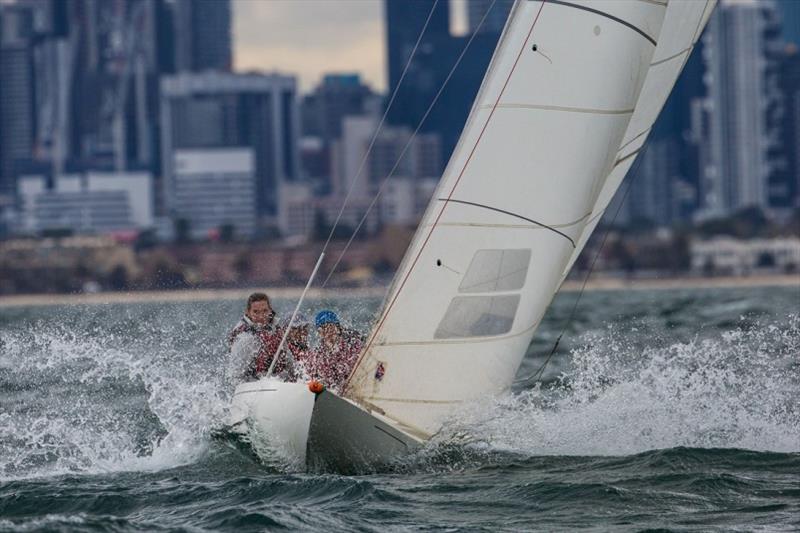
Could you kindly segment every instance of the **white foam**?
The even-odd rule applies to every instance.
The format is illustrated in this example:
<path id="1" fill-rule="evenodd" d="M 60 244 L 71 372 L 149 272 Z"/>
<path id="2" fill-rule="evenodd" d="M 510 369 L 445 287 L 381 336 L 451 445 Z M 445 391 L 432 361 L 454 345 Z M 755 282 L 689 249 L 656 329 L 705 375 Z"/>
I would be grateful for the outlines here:
<path id="1" fill-rule="evenodd" d="M 515 395 L 465 406 L 458 423 L 449 428 L 448 435 L 465 433 L 496 450 L 507 450 L 527 455 L 624 455 L 677 446 L 742 448 L 760 451 L 800 452 L 800 365 L 796 359 L 800 349 L 800 319 L 793 315 L 784 326 L 771 325 L 732 331 L 711 338 L 685 343 L 653 345 L 640 349 L 628 340 L 634 335 L 613 330 L 587 335 L 583 340 L 583 346 L 572 353 L 572 368 L 553 389 L 543 390 L 537 388 Z"/>
<path id="2" fill-rule="evenodd" d="M 218 373 L 208 370 L 215 365 L 201 360 L 209 354 L 191 354 L 168 345 L 154 348 L 153 343 L 126 343 L 113 333 L 97 332 L 80 338 L 62 327 L 38 328 L 25 332 L 16 332 L 6 336 L 0 359 L 0 369 L 19 381 L 27 405 L 0 406 L 0 480 L 79 473 L 156 470 L 175 467 L 195 461 L 209 451 L 209 430 L 221 420 L 227 401 L 222 393 Z M 130 418 L 148 416 L 146 420 Z"/>

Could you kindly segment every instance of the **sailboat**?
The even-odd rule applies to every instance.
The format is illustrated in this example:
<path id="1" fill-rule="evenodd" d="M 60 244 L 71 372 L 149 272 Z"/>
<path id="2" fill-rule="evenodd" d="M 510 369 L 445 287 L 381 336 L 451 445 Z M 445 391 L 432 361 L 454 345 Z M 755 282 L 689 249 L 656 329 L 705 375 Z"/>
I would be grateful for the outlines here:
<path id="1" fill-rule="evenodd" d="M 463 403 L 507 392 L 546 310 L 633 163 L 716 5 L 716 0 L 516 0 L 457 145 L 402 262 L 355 367 L 341 392 L 311 393 L 304 383 L 281 383 L 271 378 L 239 386 L 234 401 L 239 419 L 263 429 L 312 468 L 356 469 L 384 464 L 432 439 Z"/>

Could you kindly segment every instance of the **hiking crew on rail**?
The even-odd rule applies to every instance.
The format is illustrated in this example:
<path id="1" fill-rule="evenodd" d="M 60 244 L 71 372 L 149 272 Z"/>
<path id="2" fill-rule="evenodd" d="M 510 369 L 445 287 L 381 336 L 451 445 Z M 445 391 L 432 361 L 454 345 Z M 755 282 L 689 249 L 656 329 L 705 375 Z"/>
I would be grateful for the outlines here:
<path id="1" fill-rule="evenodd" d="M 302 315 L 298 315 L 293 323 L 280 357 L 275 364 L 272 374 L 287 381 L 294 381 L 301 377 L 307 377 L 321 381 L 327 387 L 338 391 L 345 382 L 353 368 L 364 343 L 362 335 L 356 331 L 342 326 L 337 313 L 325 309 L 316 315 L 315 320 L 319 341 L 317 348 L 311 348 L 308 339 L 308 320 Z M 276 314 L 267 295 L 263 293 L 254 293 L 249 296 L 244 314 L 228 337 L 231 359 L 229 376 L 233 382 L 252 381 L 265 376 L 286 330 L 287 323 L 280 324 L 276 319 Z"/>

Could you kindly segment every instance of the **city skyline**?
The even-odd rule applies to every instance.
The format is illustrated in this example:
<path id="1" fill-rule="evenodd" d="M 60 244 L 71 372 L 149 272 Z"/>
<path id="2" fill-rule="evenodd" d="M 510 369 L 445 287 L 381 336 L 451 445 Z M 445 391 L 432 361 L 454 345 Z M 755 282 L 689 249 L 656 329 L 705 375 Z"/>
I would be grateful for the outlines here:
<path id="1" fill-rule="evenodd" d="M 273 0 L 266 2 L 254 0 L 234 0 L 232 6 L 233 14 L 234 70 L 241 73 L 255 70 L 297 75 L 301 93 L 307 93 L 322 81 L 326 72 L 357 72 L 376 92 L 385 92 L 387 88 L 386 39 L 384 0 L 339 0 L 335 2 L 328 0 Z M 467 32 L 467 0 L 450 0 L 450 28 L 455 35 Z"/>
<path id="2" fill-rule="evenodd" d="M 416 0 L 257 2 L 245 0 L 0 0 L 0 241 L 12 243 L 6 257 L 64 237 L 95 238 L 99 248 L 115 246 L 130 259 L 95 273 L 104 287 L 149 286 L 272 280 L 286 267 L 295 276 L 310 269 L 314 247 L 327 239 L 360 242 L 349 266 L 369 264 L 381 273 L 394 268 L 438 187 L 484 77 L 513 0 Z M 708 237 L 721 234 L 747 238 L 795 234 L 800 218 L 800 53 L 800 2 L 734 3 L 722 0 L 704 36 L 676 55 L 657 45 L 645 82 L 656 67 L 674 59 L 684 72 L 663 107 L 623 185 L 601 223 L 605 231 L 649 236 L 638 242 L 616 240 L 602 269 L 662 268 L 714 272 L 775 268 L 790 271 L 798 242 L 718 243 L 689 261 L 688 243 L 698 250 Z M 589 77 L 577 84 L 560 86 L 569 104 L 591 98 L 590 83 L 605 76 L 596 66 L 619 67 L 618 57 L 599 54 L 581 64 Z M 542 159 L 521 170 L 533 180 L 516 212 L 538 211 L 534 202 L 547 181 L 548 161 Z M 519 114 L 517 153 L 529 152 L 529 132 L 540 122 Z M 181 265 L 207 242 L 222 248 L 196 257 L 191 267 L 164 270 L 163 256 Z M 277 249 L 295 251 L 273 257 L 284 265 L 268 275 L 253 266 Z M 548 40 L 554 64 L 570 50 L 570 41 Z M 17 266 L 18 283 L 5 290 L 38 290 Z M 71 281 L 54 278 L 50 287 L 72 288 L 86 276 L 77 270 Z M 723 265 L 720 258 L 734 249 L 741 265 Z M 151 248 L 158 247 L 163 259 L 148 260 Z M 532 105 L 552 98 L 535 92 Z"/>
<path id="3" fill-rule="evenodd" d="M 369 234 L 382 224 L 416 223 L 458 140 L 514 0 L 437 0 L 255 1 L 243 0 L 119 0 L 112 2 L 41 0 L 19 0 L 0 4 L 0 207 L 6 232 L 25 231 L 31 234 L 59 226 L 86 233 L 106 228 L 156 228 L 161 239 L 170 239 L 179 226 L 199 239 L 229 225 L 245 239 L 274 234 L 308 239 L 339 218 L 355 228 L 384 180 L 393 177 L 365 228 Z M 800 116 L 800 59 L 792 42 L 798 41 L 798 4 L 789 2 L 742 3 L 722 0 L 704 36 L 686 58 L 685 69 L 628 178 L 629 188 L 618 223 L 646 223 L 664 227 L 719 218 L 749 207 L 761 208 L 770 217 L 784 217 L 797 206 Z M 153 203 L 148 223 L 134 222 L 133 208 L 120 208 L 137 196 Z M 128 177 L 128 183 L 93 179 L 111 172 Z M 233 181 L 241 195 L 217 202 Z M 99 222 L 107 210 L 119 214 L 113 221 L 92 223 L 95 210 Z M 344 218 L 337 214 L 344 196 L 350 199 Z M 216 153 L 225 164 L 201 163 Z M 202 214 L 192 207 L 206 205 Z"/>

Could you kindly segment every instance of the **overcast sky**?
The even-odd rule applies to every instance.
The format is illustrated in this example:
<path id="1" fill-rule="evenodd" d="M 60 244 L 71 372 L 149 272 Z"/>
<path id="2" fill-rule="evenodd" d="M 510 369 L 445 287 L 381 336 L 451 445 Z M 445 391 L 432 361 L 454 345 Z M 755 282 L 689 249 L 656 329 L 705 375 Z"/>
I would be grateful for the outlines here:
<path id="1" fill-rule="evenodd" d="M 235 70 L 240 71 L 255 70 L 280 72 L 298 75 L 302 92 L 312 89 L 326 72 L 357 72 L 376 90 L 385 91 L 385 44 L 382 0 L 233 0 L 233 33 Z M 454 7 L 454 27 L 461 27 L 463 7 Z"/>

